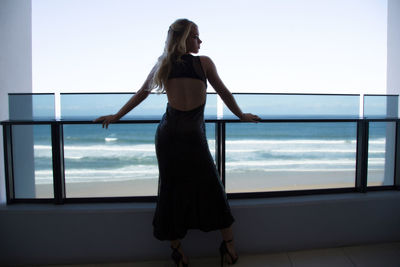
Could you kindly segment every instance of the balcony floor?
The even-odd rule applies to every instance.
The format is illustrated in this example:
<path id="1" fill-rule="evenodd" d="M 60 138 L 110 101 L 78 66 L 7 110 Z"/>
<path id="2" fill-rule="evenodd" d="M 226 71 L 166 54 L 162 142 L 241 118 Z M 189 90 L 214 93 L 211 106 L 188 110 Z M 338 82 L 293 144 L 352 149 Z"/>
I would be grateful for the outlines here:
<path id="1" fill-rule="evenodd" d="M 268 254 L 241 255 L 236 267 L 243 267 L 247 266 L 258 267 L 322 267 L 351 267 L 355 266 L 360 267 L 400 267 L 400 241 L 393 243 L 388 243 L 368 245 L 334 248 L 309 250 Z M 74 266 L 91 267 L 97 266 L 104 267 L 148 267 L 173 266 L 172 261 L 169 260 L 165 261 L 155 261 L 137 262 L 123 263 L 101 264 L 65 265 L 56 265 L 59 267 L 70 267 Z M 197 258 L 191 259 L 190 266 L 195 267 L 205 266 L 210 267 L 220 265 L 219 258 Z"/>

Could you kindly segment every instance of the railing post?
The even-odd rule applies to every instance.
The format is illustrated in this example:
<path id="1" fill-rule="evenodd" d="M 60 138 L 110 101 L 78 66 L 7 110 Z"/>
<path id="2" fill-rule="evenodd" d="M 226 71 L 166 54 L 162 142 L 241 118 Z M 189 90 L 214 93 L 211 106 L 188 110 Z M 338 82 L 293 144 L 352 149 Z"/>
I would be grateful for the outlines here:
<path id="1" fill-rule="evenodd" d="M 217 121 L 215 127 L 215 136 L 216 140 L 215 145 L 216 157 L 216 161 L 217 169 L 219 173 L 221 179 L 224 186 L 225 188 L 225 135 L 225 122 L 223 122 Z"/>
<path id="2" fill-rule="evenodd" d="M 397 189 L 400 189 L 400 122 L 398 121 L 396 121 L 396 129 L 395 148 L 395 161 L 394 180 L 394 184 Z"/>
<path id="3" fill-rule="evenodd" d="M 56 122 L 51 124 L 52 148 L 53 177 L 54 194 L 55 204 L 63 204 L 65 197 L 65 183 L 64 160 L 64 155 L 63 132 L 63 125 Z"/>
<path id="4" fill-rule="evenodd" d="M 11 204 L 15 198 L 14 181 L 13 164 L 12 141 L 12 125 L 10 124 L 3 124 L 3 136 L 4 154 L 5 174 L 6 190 L 6 194 L 7 204 Z"/>
<path id="5" fill-rule="evenodd" d="M 369 123 L 364 120 L 357 120 L 357 141 L 356 164 L 356 190 L 359 192 L 367 192 L 367 183 L 368 161 L 368 145 L 369 127 Z"/>

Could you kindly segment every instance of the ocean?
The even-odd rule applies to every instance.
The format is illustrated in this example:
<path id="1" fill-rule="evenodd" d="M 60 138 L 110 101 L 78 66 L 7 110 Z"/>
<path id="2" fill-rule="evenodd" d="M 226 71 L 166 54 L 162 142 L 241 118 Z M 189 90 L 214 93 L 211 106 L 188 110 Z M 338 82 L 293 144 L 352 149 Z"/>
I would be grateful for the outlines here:
<path id="1" fill-rule="evenodd" d="M 356 163 L 356 122 L 344 122 L 336 123 L 327 122 L 323 123 L 226 123 L 226 179 L 235 174 L 250 172 L 267 173 L 280 171 L 289 172 L 344 171 L 355 171 Z M 64 128 L 64 150 L 66 183 L 92 182 L 99 181 L 124 181 L 142 179 L 158 179 L 157 159 L 155 154 L 154 139 L 157 124 L 111 124 L 108 130 L 104 129 L 98 124 L 80 124 L 74 125 L 66 124 Z M 52 184 L 52 167 L 50 125 L 34 125 L 34 143 L 35 177 L 36 184 Z M 385 146 L 387 122 L 377 122 L 370 125 L 368 164 L 369 170 L 383 171 L 385 163 Z M 213 156 L 215 152 L 215 123 L 206 123 L 208 143 Z"/>

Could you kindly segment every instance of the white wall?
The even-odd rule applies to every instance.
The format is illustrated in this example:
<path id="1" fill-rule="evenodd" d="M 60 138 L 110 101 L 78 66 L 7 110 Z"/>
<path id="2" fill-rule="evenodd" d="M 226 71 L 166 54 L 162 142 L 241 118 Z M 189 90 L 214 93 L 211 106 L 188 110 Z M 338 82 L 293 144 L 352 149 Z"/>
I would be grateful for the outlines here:
<path id="1" fill-rule="evenodd" d="M 131 203 L 119 204 L 58 205 L 11 205 L 0 208 L 0 266 L 59 264 L 73 264 L 126 262 L 142 260 L 168 259 L 171 252 L 169 242 L 160 242 L 153 237 L 152 220 L 155 203 Z M 280 252 L 319 248 L 348 246 L 362 244 L 396 242 L 400 241 L 400 204 L 400 191 L 378 192 L 333 195 L 241 200 L 230 200 L 233 214 L 236 220 L 233 226 L 237 248 L 240 254 Z M 190 230 L 183 242 L 186 252 L 192 257 L 217 257 L 221 236 L 218 231 L 203 233 L 197 230 Z"/>
<path id="2" fill-rule="evenodd" d="M 388 0 L 388 23 L 387 60 L 387 94 L 400 94 L 400 1 L 396 0 Z"/>
<path id="3" fill-rule="evenodd" d="M 397 95 L 400 94 L 400 16 L 400 1 L 396 0 L 388 0 L 387 45 L 387 90 L 387 94 L 393 94 Z M 384 184 L 393 184 L 394 168 L 395 161 L 393 156 L 394 152 L 396 132 L 396 125 L 393 123 L 387 123 L 386 134 L 386 147 Z M 397 117 L 399 114 L 399 103 L 398 99 L 390 98 L 387 103 L 387 115 Z"/>
<path id="4" fill-rule="evenodd" d="M 22 92 L 27 93 L 32 92 L 32 50 L 31 46 L 32 42 L 31 33 L 31 0 L 0 0 L 0 40 L 2 40 L 0 43 L 0 120 L 4 120 L 8 119 L 8 93 L 13 93 Z M 3 150 L 3 137 L 1 128 L 0 139 L 1 137 L 0 148 L 0 203 L 4 203 L 6 198 L 5 193 L 4 165 Z"/>

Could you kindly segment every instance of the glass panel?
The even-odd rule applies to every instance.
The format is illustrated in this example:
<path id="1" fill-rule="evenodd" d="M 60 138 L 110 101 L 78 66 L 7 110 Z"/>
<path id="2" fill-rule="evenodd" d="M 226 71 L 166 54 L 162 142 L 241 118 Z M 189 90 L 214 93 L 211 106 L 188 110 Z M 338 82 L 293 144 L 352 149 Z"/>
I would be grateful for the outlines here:
<path id="1" fill-rule="evenodd" d="M 216 157 L 215 152 L 216 152 L 215 147 L 216 142 L 215 141 L 215 123 L 206 123 L 206 135 L 210 152 L 215 162 Z"/>
<path id="2" fill-rule="evenodd" d="M 398 95 L 364 95 L 364 117 L 398 117 Z"/>
<path id="3" fill-rule="evenodd" d="M 395 122 L 369 122 L 369 133 L 368 156 L 368 186 L 394 185 L 394 175 L 395 141 Z"/>
<path id="4" fill-rule="evenodd" d="M 54 94 L 9 94 L 9 114 L 10 120 L 30 120 L 34 119 L 37 120 L 50 119 L 54 119 L 55 113 L 55 106 Z"/>
<path id="5" fill-rule="evenodd" d="M 107 197 L 130 196 L 153 196 L 157 194 L 158 186 L 158 169 L 154 141 L 157 124 L 115 124 L 110 126 L 108 130 L 104 130 L 98 125 L 64 125 L 64 148 L 65 160 L 66 192 L 67 197 Z M 206 128 L 212 156 L 215 152 L 214 123 L 207 123 Z"/>
<path id="6" fill-rule="evenodd" d="M 227 123 L 226 128 L 226 186 L 227 192 L 254 192 L 313 189 L 354 187 L 355 181 L 356 151 L 356 123 L 260 123 L 256 124 L 248 123 Z"/>
<path id="7" fill-rule="evenodd" d="M 102 129 L 100 125 L 64 125 L 64 145 L 65 163 L 66 193 L 67 197 L 104 197 L 127 196 L 141 196 L 156 195 L 158 183 L 158 169 L 154 143 L 154 138 L 157 124 L 112 124 L 107 131 Z"/>
<path id="8" fill-rule="evenodd" d="M 92 119 L 101 116 L 116 113 L 134 94 L 61 94 L 60 100 L 61 102 L 61 115 L 62 119 Z M 160 118 L 165 110 L 166 99 L 164 95 L 158 95 L 150 95 L 141 105 L 134 109 L 134 112 L 128 113 L 125 118 L 133 116 L 137 117 L 140 116 L 152 116 L 156 115 Z"/>
<path id="9" fill-rule="evenodd" d="M 61 94 L 61 115 L 62 119 L 90 119 L 90 120 L 99 116 L 116 113 L 134 94 Z M 146 100 L 145 100 L 138 106 L 124 117 L 125 119 L 134 118 L 136 119 L 141 118 L 160 119 L 165 112 L 167 103 L 167 98 L 165 94 L 150 94 Z M 216 116 L 216 94 L 209 94 L 205 109 L 205 116 Z"/>
<path id="10" fill-rule="evenodd" d="M 16 198 L 54 198 L 53 189 L 52 155 L 51 142 L 51 129 L 49 125 L 14 125 L 12 129 L 13 147 L 14 181 Z"/>
<path id="11" fill-rule="evenodd" d="M 359 117 L 359 95 L 308 95 L 270 94 L 235 94 L 235 97 L 239 105 L 243 111 L 256 114 L 263 118 L 274 117 L 338 117 L 342 118 L 353 117 Z M 227 118 L 234 116 L 227 107 L 224 107 L 224 117 Z"/>
<path id="12" fill-rule="evenodd" d="M 207 94 L 206 106 L 205 107 L 204 113 L 205 119 L 209 118 L 211 119 L 215 119 L 217 115 L 217 94 Z"/>

